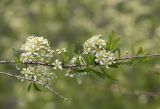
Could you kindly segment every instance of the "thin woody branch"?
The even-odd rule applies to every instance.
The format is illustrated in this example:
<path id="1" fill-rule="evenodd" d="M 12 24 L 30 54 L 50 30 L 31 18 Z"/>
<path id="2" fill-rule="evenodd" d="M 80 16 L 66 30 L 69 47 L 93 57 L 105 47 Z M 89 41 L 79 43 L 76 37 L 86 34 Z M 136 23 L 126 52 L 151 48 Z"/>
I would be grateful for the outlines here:
<path id="1" fill-rule="evenodd" d="M 1 75 L 7 76 L 15 78 L 19 80 L 19 79 L 23 79 L 29 81 L 34 82 L 42 86 L 50 91 L 61 98 L 62 99 L 68 102 L 70 101 L 58 92 L 53 89 L 54 88 L 49 87 L 49 86 L 37 81 L 30 79 L 17 75 L 9 73 L 4 72 L 0 72 L 0 76 Z M 158 92 L 148 92 L 144 91 L 146 92 L 142 91 L 136 90 L 135 91 L 131 91 L 123 92 L 120 91 L 122 95 L 135 96 L 145 95 L 148 96 L 159 96 L 160 93 Z"/>
<path id="2" fill-rule="evenodd" d="M 4 72 L 0 72 L 0 75 L 3 75 L 11 77 L 18 79 L 18 80 L 23 79 L 27 81 L 30 81 L 38 84 L 42 86 L 47 89 L 53 93 L 57 96 L 64 100 L 65 101 L 69 102 L 70 101 L 58 92 L 49 86 L 38 81 L 31 79 L 27 78 L 17 75 L 9 73 Z"/>
<path id="3" fill-rule="evenodd" d="M 36 65 L 40 65 L 45 66 L 54 67 L 54 65 L 46 63 L 40 62 L 36 62 L 28 61 L 24 61 L 26 62 L 21 62 L 21 64 L 27 64 Z M 0 60 L 0 64 L 16 64 L 16 61 L 12 61 L 5 60 L 1 61 Z M 62 64 L 63 68 L 66 68 L 73 67 L 75 66 L 63 65 Z"/>
<path id="4" fill-rule="evenodd" d="M 117 62 L 122 61 L 124 61 L 132 59 L 139 59 L 147 57 L 151 58 L 155 58 L 160 57 L 160 54 L 151 54 L 149 55 L 137 56 L 133 56 L 121 58 L 116 59 Z M 40 65 L 52 67 L 54 67 L 54 65 L 46 63 L 40 62 L 36 62 L 27 61 L 23 62 L 20 63 L 24 64 L 39 65 Z M 62 63 L 62 67 L 67 69 L 72 68 L 85 66 L 87 65 L 63 65 Z M 16 64 L 16 62 L 14 61 L 3 60 L 5 61 L 0 61 L 0 64 Z M 98 64 L 97 66 L 99 66 Z"/>
<path id="5" fill-rule="evenodd" d="M 148 57 L 153 58 L 160 57 L 160 54 L 152 54 L 148 55 L 140 56 L 135 56 L 127 57 L 116 59 L 117 60 L 123 60 L 136 59 Z"/>

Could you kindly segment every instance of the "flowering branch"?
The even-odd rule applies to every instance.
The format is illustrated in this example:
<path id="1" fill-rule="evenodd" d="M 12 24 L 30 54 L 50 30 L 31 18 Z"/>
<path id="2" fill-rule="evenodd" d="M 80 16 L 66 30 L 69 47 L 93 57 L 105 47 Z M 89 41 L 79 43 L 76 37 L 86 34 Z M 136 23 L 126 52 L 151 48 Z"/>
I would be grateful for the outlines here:
<path id="1" fill-rule="evenodd" d="M 119 40 L 119 38 L 115 38 L 114 39 L 113 34 L 108 34 L 108 38 L 107 41 L 102 39 L 102 35 L 96 35 L 85 41 L 83 45 L 83 49 L 77 52 L 76 53 L 74 47 L 52 50 L 48 41 L 48 40 L 42 37 L 34 36 L 29 36 L 26 41 L 21 47 L 19 51 L 17 51 L 16 60 L 14 61 L 7 61 L 9 60 L 0 61 L 0 64 L 16 64 L 16 68 L 20 71 L 20 75 L 15 75 L 8 73 L 0 72 L 0 75 L 5 75 L 19 79 L 24 80 L 31 81 L 31 86 L 34 82 L 46 88 L 57 95 L 58 96 L 66 101 L 68 101 L 68 100 L 53 89 L 48 86 L 52 82 L 50 81 L 56 78 L 56 71 L 65 69 L 66 73 L 65 76 L 71 77 L 72 78 L 76 78 L 78 83 L 81 84 L 82 82 L 83 77 L 90 74 L 95 74 L 100 77 L 103 78 L 107 77 L 116 80 L 110 76 L 106 71 L 106 69 L 118 67 L 120 65 L 127 62 L 134 63 L 136 59 L 140 61 L 146 58 L 160 57 L 160 54 L 157 54 L 143 55 L 143 49 L 141 48 L 140 47 L 136 53 L 132 49 L 133 52 L 131 57 L 128 57 L 120 58 L 120 50 L 117 46 L 117 44 Z M 118 58 L 114 55 L 118 52 Z M 27 88 L 30 89 L 30 86 Z M 36 88 L 38 88 L 37 85 Z M 92 73 L 89 72 L 94 72 Z"/>
<path id="2" fill-rule="evenodd" d="M 149 55 L 137 56 L 133 56 L 121 58 L 117 58 L 116 61 L 116 62 L 130 60 L 131 59 L 139 59 L 147 57 L 150 58 L 159 58 L 160 56 L 160 54 L 151 54 Z M 54 67 L 54 65 L 46 63 L 41 62 L 37 62 L 28 61 L 24 62 L 21 62 L 21 64 L 29 64 L 33 65 L 31 64 L 36 65 L 40 65 L 45 66 Z M 88 65 L 66 65 L 62 64 L 62 67 L 66 69 L 68 69 L 76 67 L 81 67 L 86 66 Z M 18 62 L 14 61 L 2 60 L 1 62 L 0 60 L 0 64 L 15 64 Z M 93 65 L 96 66 L 102 66 L 100 65 Z M 122 64 L 123 62 L 120 63 Z"/>

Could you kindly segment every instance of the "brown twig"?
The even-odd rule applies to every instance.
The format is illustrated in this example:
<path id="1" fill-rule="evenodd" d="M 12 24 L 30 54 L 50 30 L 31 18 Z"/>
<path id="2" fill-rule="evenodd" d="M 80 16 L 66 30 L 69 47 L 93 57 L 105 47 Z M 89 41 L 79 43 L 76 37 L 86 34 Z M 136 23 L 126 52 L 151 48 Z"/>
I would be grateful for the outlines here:
<path id="1" fill-rule="evenodd" d="M 152 54 L 148 55 L 138 56 L 133 56 L 121 58 L 118 58 L 116 59 L 117 63 L 121 61 L 121 62 L 126 60 L 133 59 L 139 59 L 147 57 L 154 58 L 160 57 L 160 54 Z M 24 61 L 26 62 L 20 62 L 23 64 L 28 64 L 37 65 L 41 65 L 45 66 L 54 67 L 54 65 L 46 63 L 40 62 Z M 63 65 L 62 63 L 62 67 L 66 69 L 78 67 L 86 66 L 88 65 Z M 16 64 L 16 62 L 14 61 L 3 60 L 5 61 L 0 61 L 0 64 Z M 99 66 L 98 64 L 97 66 Z"/>
<path id="2" fill-rule="evenodd" d="M 47 89 L 53 93 L 57 96 L 64 100 L 65 101 L 69 102 L 70 101 L 58 92 L 49 86 L 38 81 L 24 77 L 17 75 L 9 73 L 4 72 L 0 72 L 0 75 L 3 75 L 15 78 L 19 80 L 20 79 L 24 79 L 24 80 L 33 82 L 38 84 L 42 86 Z"/>
<path id="3" fill-rule="evenodd" d="M 125 60 L 134 59 L 138 59 L 148 57 L 152 58 L 156 57 L 160 57 L 160 54 L 151 54 L 149 55 L 137 56 L 126 57 L 117 59 L 115 60 Z"/>

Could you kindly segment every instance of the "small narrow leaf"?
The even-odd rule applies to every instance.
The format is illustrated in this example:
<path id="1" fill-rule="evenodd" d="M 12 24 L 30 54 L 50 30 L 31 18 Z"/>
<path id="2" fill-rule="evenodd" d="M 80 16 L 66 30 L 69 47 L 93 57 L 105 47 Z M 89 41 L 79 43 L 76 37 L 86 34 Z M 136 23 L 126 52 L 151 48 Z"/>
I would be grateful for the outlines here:
<path id="1" fill-rule="evenodd" d="M 120 39 L 119 37 L 115 37 L 115 36 L 114 32 L 110 32 L 108 35 L 108 38 L 106 44 L 106 50 L 112 51 L 117 48 L 118 43 Z"/>
<path id="2" fill-rule="evenodd" d="M 41 91 L 35 83 L 33 82 L 34 89 L 37 91 Z"/>
<path id="3" fill-rule="evenodd" d="M 16 63 L 16 68 L 17 70 L 21 70 L 23 65 L 21 63 L 19 57 L 17 57 L 15 61 Z"/>
<path id="4" fill-rule="evenodd" d="M 33 82 L 31 82 L 28 87 L 28 93 L 29 93 Z"/>
<path id="5" fill-rule="evenodd" d="M 104 74 L 101 72 L 91 68 L 89 70 L 93 72 L 101 78 L 105 78 L 106 77 L 105 74 Z"/>
<path id="6" fill-rule="evenodd" d="M 108 38 L 106 44 L 106 50 L 111 50 L 111 45 L 113 36 L 113 32 L 112 32 L 108 34 Z"/>
<path id="7" fill-rule="evenodd" d="M 137 51 L 136 55 L 139 55 L 143 53 L 143 48 L 141 47 L 139 47 Z"/>
<path id="8" fill-rule="evenodd" d="M 117 50 L 118 55 L 119 59 L 121 55 L 121 52 L 119 48 L 115 48 L 113 51 L 114 54 Z"/>
<path id="9" fill-rule="evenodd" d="M 12 48 L 14 56 L 18 57 L 19 55 L 20 57 L 21 51 L 14 48 Z"/>
<path id="10" fill-rule="evenodd" d="M 113 49 L 117 48 L 118 43 L 120 39 L 118 36 L 116 39 L 115 37 L 111 43 L 111 49 Z"/>
<path id="11" fill-rule="evenodd" d="M 106 76 L 107 77 L 112 80 L 117 81 L 117 79 L 116 79 L 111 76 L 101 67 L 100 68 L 101 70 Z"/>
<path id="12" fill-rule="evenodd" d="M 87 65 L 90 65 L 91 63 L 91 62 L 88 55 L 82 55 L 83 58 Z"/>
<path id="13" fill-rule="evenodd" d="M 113 65 L 109 65 L 109 67 L 114 68 L 118 68 L 118 65 L 116 64 L 111 64 Z"/>
<path id="14" fill-rule="evenodd" d="M 17 62 L 15 63 L 20 63 L 20 60 L 18 56 L 15 61 Z"/>
<path id="15" fill-rule="evenodd" d="M 66 61 L 70 60 L 74 55 L 75 51 L 75 47 L 72 43 L 72 45 L 68 47 L 66 55 L 66 59 L 67 57 Z"/>
<path id="16" fill-rule="evenodd" d="M 83 80 L 82 81 L 82 76 L 79 74 L 77 74 L 76 77 L 77 82 L 80 86 L 82 84 Z"/>
<path id="17" fill-rule="evenodd" d="M 92 65 L 93 64 L 95 59 L 94 60 L 95 56 L 91 54 L 89 54 L 85 55 L 87 54 L 83 55 L 82 56 L 87 65 Z"/>
<path id="18" fill-rule="evenodd" d="M 133 44 L 132 43 L 131 49 L 132 55 L 135 55 L 135 49 Z"/>

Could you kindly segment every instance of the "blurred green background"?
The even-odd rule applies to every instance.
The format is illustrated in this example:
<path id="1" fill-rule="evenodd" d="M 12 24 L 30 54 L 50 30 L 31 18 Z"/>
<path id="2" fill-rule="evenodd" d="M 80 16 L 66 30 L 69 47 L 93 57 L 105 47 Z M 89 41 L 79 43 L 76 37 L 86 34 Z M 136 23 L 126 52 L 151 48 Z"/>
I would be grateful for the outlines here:
<path id="1" fill-rule="evenodd" d="M 77 49 L 81 48 L 84 41 L 94 34 L 101 34 L 107 37 L 107 32 L 114 31 L 121 39 L 119 46 L 122 50 L 121 51 L 124 56 L 127 49 L 129 52 L 133 43 L 136 47 L 140 46 L 144 47 L 145 51 L 149 53 L 160 53 L 160 0 L 0 0 L 0 59 L 3 60 L 7 59 L 12 60 L 14 59 L 13 48 L 19 49 L 29 35 L 34 35 L 43 36 L 51 42 L 52 48 L 56 48 L 67 47 L 72 44 L 76 45 Z M 0 109 L 143 109 L 141 108 L 150 109 L 160 109 L 160 63 L 160 59 L 157 58 L 144 64 L 137 64 L 133 66 L 127 66 L 123 65 L 119 68 L 110 70 L 111 75 L 118 79 L 118 81 L 97 78 L 93 79 L 89 78 L 85 78 L 82 85 L 78 85 L 75 79 L 67 78 L 63 76 L 65 72 L 60 72 L 57 79 L 53 83 L 53 88 L 61 92 L 65 96 L 71 99 L 71 103 L 67 103 L 57 97 L 46 90 L 42 88 L 43 92 L 35 92 L 33 89 L 28 95 L 27 90 L 29 83 L 25 82 L 23 83 L 8 77 L 0 76 Z M 0 65 L 0 71 L 7 72 L 15 72 L 19 73 L 15 68 L 15 66 L 9 65 Z"/>

